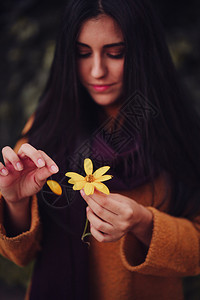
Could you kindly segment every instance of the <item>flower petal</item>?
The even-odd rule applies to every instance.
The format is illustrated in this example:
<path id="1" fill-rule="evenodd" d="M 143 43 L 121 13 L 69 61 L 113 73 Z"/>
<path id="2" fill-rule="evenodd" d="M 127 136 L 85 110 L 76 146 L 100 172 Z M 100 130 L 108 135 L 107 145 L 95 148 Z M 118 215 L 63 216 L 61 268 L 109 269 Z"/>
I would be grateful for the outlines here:
<path id="1" fill-rule="evenodd" d="M 84 181 L 80 181 L 75 183 L 73 187 L 73 190 L 80 190 L 85 186 L 86 182 L 85 179 Z"/>
<path id="2" fill-rule="evenodd" d="M 92 161 L 88 158 L 87 157 L 84 161 L 84 168 L 85 172 L 87 175 L 91 175 L 93 172 L 93 165 Z"/>
<path id="3" fill-rule="evenodd" d="M 94 193 L 94 187 L 93 183 L 86 182 L 85 186 L 84 187 L 84 191 L 86 195 L 89 195 Z"/>
<path id="4" fill-rule="evenodd" d="M 105 184 L 98 182 L 93 182 L 93 184 L 98 191 L 99 189 L 99 191 L 108 195 L 109 195 L 110 192 L 108 188 Z"/>
<path id="5" fill-rule="evenodd" d="M 103 167 L 102 167 L 96 170 L 93 174 L 93 176 L 96 178 L 94 179 L 99 179 L 99 177 L 100 177 L 107 172 L 110 168 L 110 166 L 105 166 Z"/>
<path id="6" fill-rule="evenodd" d="M 68 180 L 68 183 L 73 184 L 75 184 L 76 183 L 74 179 L 73 180 L 72 178 Z"/>
<path id="7" fill-rule="evenodd" d="M 53 180 L 47 180 L 47 184 L 49 187 L 55 194 L 60 195 L 62 194 L 62 189 L 58 182 L 57 182 Z"/>
<path id="8" fill-rule="evenodd" d="M 113 176 L 111 175 L 104 175 L 99 178 L 94 181 L 97 182 L 101 182 L 106 181 L 110 179 L 112 179 Z"/>
<path id="9" fill-rule="evenodd" d="M 64 175 L 68 177 L 72 177 L 70 178 L 75 181 L 80 181 L 84 180 L 84 177 L 81 175 L 77 173 L 73 172 L 68 172 Z"/>

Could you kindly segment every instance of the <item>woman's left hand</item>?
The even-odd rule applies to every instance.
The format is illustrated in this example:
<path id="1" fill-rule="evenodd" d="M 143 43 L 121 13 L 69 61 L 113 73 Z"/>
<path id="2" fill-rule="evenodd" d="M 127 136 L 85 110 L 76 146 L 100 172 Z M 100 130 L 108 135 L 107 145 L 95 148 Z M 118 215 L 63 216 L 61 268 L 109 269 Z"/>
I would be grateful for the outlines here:
<path id="1" fill-rule="evenodd" d="M 89 196 L 85 195 L 83 190 L 81 190 L 81 194 L 84 199 L 88 204 L 87 211 L 87 217 L 90 223 L 90 230 L 92 235 L 100 242 L 113 242 L 118 240 L 128 232 L 132 232 L 137 238 L 147 246 L 149 246 L 152 234 L 153 218 L 152 213 L 147 209 L 143 206 L 139 204 L 134 200 L 125 196 L 115 193 L 111 193 L 107 195 L 95 190 L 94 194 Z"/>

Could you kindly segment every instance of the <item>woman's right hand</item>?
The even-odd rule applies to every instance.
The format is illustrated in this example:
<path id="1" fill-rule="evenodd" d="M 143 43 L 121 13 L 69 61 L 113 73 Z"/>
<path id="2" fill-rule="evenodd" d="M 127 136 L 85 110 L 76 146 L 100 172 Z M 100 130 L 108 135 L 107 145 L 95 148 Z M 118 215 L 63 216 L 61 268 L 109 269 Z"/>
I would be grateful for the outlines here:
<path id="1" fill-rule="evenodd" d="M 33 195 L 40 191 L 45 183 L 48 177 L 53 174 L 58 172 L 58 167 L 52 159 L 44 152 L 36 149 L 28 143 L 24 143 L 16 154 L 13 149 L 7 146 L 2 149 L 2 153 L 5 165 L 0 162 L 0 191 L 3 196 L 5 201 L 9 204 L 15 204 L 20 202 L 24 199 Z"/>

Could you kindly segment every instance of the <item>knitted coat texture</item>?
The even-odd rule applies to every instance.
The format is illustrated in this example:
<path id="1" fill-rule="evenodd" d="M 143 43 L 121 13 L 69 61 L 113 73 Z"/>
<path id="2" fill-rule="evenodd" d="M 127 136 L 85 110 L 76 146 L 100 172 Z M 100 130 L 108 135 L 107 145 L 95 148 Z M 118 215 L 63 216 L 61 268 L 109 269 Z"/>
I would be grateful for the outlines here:
<path id="1" fill-rule="evenodd" d="M 128 233 L 117 242 L 105 243 L 101 243 L 90 237 L 90 259 L 89 264 L 90 276 L 89 281 L 90 283 L 90 300 L 139 300 L 144 299 L 161 300 L 179 300 L 183 299 L 183 295 L 182 278 L 186 276 L 193 276 L 200 273 L 200 268 L 199 264 L 200 258 L 199 240 L 200 236 L 200 217 L 196 217 L 192 221 L 184 218 L 173 217 L 166 213 L 169 205 L 171 194 L 171 183 L 168 174 L 163 171 L 159 176 L 155 178 L 155 193 L 153 198 L 151 185 L 148 183 L 137 187 L 132 190 L 120 192 L 124 195 L 133 199 L 151 211 L 153 215 L 153 230 L 151 243 L 148 249 L 132 234 Z M 0 196 L 0 254 L 12 261 L 18 265 L 23 266 L 30 262 L 33 259 L 37 257 L 37 253 L 42 250 L 41 246 L 42 234 L 42 226 L 39 215 L 37 199 L 35 194 L 31 200 L 31 224 L 29 230 L 13 237 L 7 237 L 4 225 L 4 199 Z M 18 143 L 16 150 L 20 147 Z"/>

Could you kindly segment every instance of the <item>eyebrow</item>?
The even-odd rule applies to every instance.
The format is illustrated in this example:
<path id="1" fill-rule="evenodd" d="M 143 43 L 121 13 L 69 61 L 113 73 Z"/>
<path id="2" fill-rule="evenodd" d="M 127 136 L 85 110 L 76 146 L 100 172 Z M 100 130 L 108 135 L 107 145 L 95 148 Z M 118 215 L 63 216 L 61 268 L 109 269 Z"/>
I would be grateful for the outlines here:
<path id="1" fill-rule="evenodd" d="M 108 48 L 120 46 L 125 46 L 125 43 L 123 42 L 120 42 L 118 43 L 107 44 L 102 47 L 104 48 Z M 89 48 L 91 47 L 88 45 L 77 41 L 77 43 L 76 41 L 77 45 Z"/>

